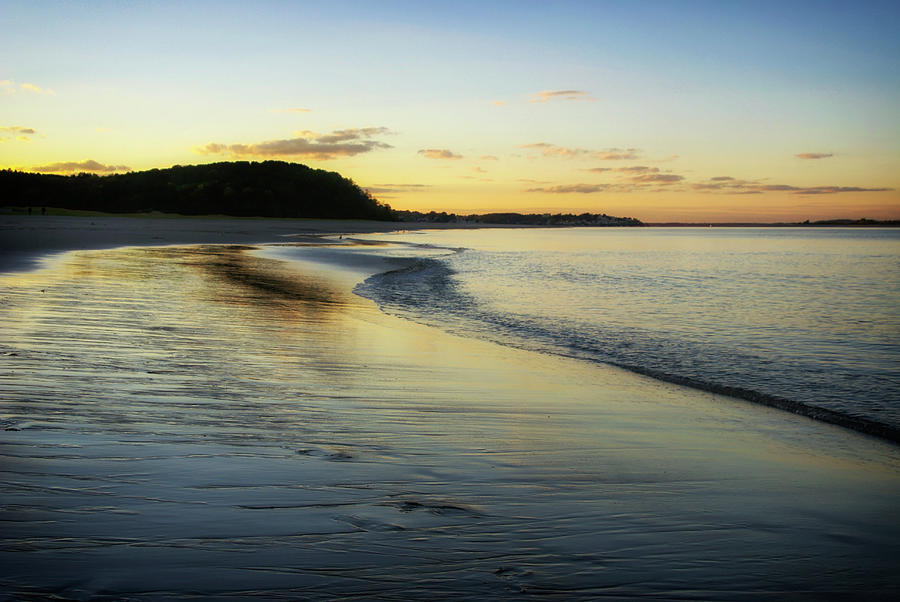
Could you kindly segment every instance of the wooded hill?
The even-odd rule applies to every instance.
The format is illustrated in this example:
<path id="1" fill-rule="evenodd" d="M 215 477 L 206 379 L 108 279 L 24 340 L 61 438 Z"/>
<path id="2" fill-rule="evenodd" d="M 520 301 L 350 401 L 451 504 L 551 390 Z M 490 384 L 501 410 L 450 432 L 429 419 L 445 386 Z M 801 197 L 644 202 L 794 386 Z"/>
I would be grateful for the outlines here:
<path id="1" fill-rule="evenodd" d="M 379 202 L 352 181 L 335 172 L 316 169 L 300 164 L 277 161 L 258 162 L 223 162 L 100 176 L 86 173 L 69 176 L 39 174 L 8 170 L 0 171 L 0 197 L 6 206 L 51 207 L 119 213 L 149 212 L 154 211 L 192 215 L 216 214 L 247 217 L 290 217 L 348 219 L 396 220 L 395 212 L 387 205 Z"/>

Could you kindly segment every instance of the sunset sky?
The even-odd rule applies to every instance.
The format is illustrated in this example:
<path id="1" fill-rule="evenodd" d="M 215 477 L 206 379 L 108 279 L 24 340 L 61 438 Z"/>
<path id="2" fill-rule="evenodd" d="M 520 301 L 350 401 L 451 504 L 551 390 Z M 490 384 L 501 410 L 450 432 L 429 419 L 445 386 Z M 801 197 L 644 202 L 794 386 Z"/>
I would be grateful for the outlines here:
<path id="1" fill-rule="evenodd" d="M 54 173 L 129 171 L 228 160 L 287 160 L 340 172 L 395 208 L 445 211 L 602 212 L 650 221 L 769 221 L 859 217 L 900 219 L 900 2 L 629 2 L 575 1 L 445 2 L 57 2 L 0 0 L 0 167 Z"/>

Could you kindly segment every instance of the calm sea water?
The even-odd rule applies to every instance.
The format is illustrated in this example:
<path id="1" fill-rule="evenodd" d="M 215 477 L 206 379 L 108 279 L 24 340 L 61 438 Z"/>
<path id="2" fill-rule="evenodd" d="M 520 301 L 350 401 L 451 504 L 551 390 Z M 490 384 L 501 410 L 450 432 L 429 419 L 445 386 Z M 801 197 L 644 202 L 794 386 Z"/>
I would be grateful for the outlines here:
<path id="1" fill-rule="evenodd" d="M 505 229 L 413 232 L 368 237 L 400 244 L 384 253 L 416 255 L 413 266 L 372 277 L 356 289 L 359 294 L 372 298 L 387 312 L 463 334 L 538 351 L 609 363 L 704 388 L 736 392 L 747 398 L 777 399 L 900 428 L 900 230 L 874 229 L 748 228 L 744 229 L 688 228 L 586 229 Z"/>

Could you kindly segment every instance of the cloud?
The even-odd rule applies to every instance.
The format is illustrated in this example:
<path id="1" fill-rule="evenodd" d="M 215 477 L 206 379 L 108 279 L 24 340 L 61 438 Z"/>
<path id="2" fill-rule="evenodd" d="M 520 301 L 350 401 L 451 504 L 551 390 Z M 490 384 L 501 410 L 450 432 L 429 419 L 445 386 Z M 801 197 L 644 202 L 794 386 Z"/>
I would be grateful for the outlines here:
<path id="1" fill-rule="evenodd" d="M 87 160 L 79 162 L 59 162 L 41 166 L 33 167 L 31 171 L 42 173 L 60 173 L 83 172 L 106 173 L 131 171 L 130 167 L 123 165 L 105 165 L 94 160 Z"/>
<path id="2" fill-rule="evenodd" d="M 491 155 L 483 155 L 479 157 L 480 160 L 484 160 L 499 161 L 498 157 Z"/>
<path id="3" fill-rule="evenodd" d="M 54 91 L 48 88 L 42 88 L 34 84 L 28 83 L 23 83 L 17 86 L 16 82 L 12 80 L 0 80 L 0 91 L 4 94 L 13 94 L 20 91 L 49 95 L 55 95 Z"/>
<path id="4" fill-rule="evenodd" d="M 202 147 L 195 148 L 195 152 L 202 154 L 223 154 L 229 151 L 229 146 L 224 144 L 216 143 L 211 142 Z"/>
<path id="5" fill-rule="evenodd" d="M 835 155 L 832 153 L 800 153 L 794 156 L 798 158 L 803 159 L 820 159 L 833 157 Z"/>
<path id="6" fill-rule="evenodd" d="M 31 140 L 30 136 L 34 136 L 37 132 L 33 128 L 18 126 L 0 126 L 0 142 L 4 142 L 13 139 L 24 142 L 30 142 Z"/>
<path id="7" fill-rule="evenodd" d="M 881 192 L 894 190 L 890 188 L 878 187 L 871 188 L 855 186 L 836 186 L 828 185 L 801 187 L 784 184 L 766 184 L 756 181 L 739 180 L 728 176 L 719 176 L 704 182 L 694 183 L 690 186 L 696 191 L 721 194 L 759 194 L 769 192 L 785 192 L 790 194 L 803 195 L 837 194 L 855 192 Z"/>
<path id="8" fill-rule="evenodd" d="M 370 187 L 364 187 L 365 190 L 371 194 L 383 195 L 387 198 L 391 198 L 389 195 L 410 193 L 420 191 L 432 187 L 431 185 L 425 184 L 381 184 Z"/>
<path id="9" fill-rule="evenodd" d="M 810 195 L 817 194 L 831 194 L 853 192 L 881 192 L 894 190 L 891 188 L 869 188 L 850 186 L 851 187 L 841 186 L 819 186 L 815 187 L 809 187 L 797 189 L 793 192 L 796 194 Z"/>
<path id="10" fill-rule="evenodd" d="M 599 160 L 633 160 L 638 158 L 638 149 L 631 148 L 627 149 L 612 148 L 601 151 L 596 151 L 584 149 L 562 147 L 544 142 L 520 145 L 519 148 L 540 151 L 543 156 L 548 157 L 576 158 L 581 157 L 587 157 Z"/>
<path id="11" fill-rule="evenodd" d="M 493 101 L 490 103 L 494 106 L 498 107 L 502 107 L 506 105 L 507 104 L 506 101 L 499 100 L 497 101 Z"/>
<path id="12" fill-rule="evenodd" d="M 578 183 L 580 184 L 564 185 L 559 185 L 548 187 L 540 187 L 527 189 L 526 192 L 559 193 L 580 193 L 584 194 L 600 192 L 609 188 L 605 185 L 597 184 L 590 184 Z"/>
<path id="13" fill-rule="evenodd" d="M 595 151 L 591 156 L 596 159 L 603 160 L 633 160 L 639 158 L 635 151 L 638 149 L 627 149 L 623 150 L 617 149 L 613 149 L 606 151 Z"/>
<path id="14" fill-rule="evenodd" d="M 353 156 L 379 149 L 393 148 L 388 144 L 370 138 L 379 135 L 389 133 L 388 128 L 371 127 L 336 130 L 329 134 L 320 134 L 309 131 L 298 132 L 295 138 L 245 144 L 241 143 L 227 144 L 212 142 L 193 150 L 200 154 L 229 154 L 240 157 L 250 156 L 265 157 L 282 156 L 303 157 L 321 160 L 328 160 L 340 157 Z"/>
<path id="15" fill-rule="evenodd" d="M 530 103 L 545 103 L 555 99 L 570 101 L 585 101 L 592 102 L 596 100 L 589 96 L 587 92 L 579 90 L 546 90 L 533 94 Z"/>
<path id="16" fill-rule="evenodd" d="M 630 178 L 631 182 L 642 183 L 670 184 L 683 181 L 684 177 L 680 175 L 672 174 L 646 173 L 637 175 Z"/>
<path id="17" fill-rule="evenodd" d="M 301 108 L 297 107 L 295 108 L 273 109 L 268 110 L 271 113 L 308 113 L 312 110 L 305 108 Z"/>
<path id="18" fill-rule="evenodd" d="M 655 173 L 659 172 L 659 168 L 654 167 L 642 166 L 628 166 L 626 167 L 614 168 L 613 171 L 625 173 Z"/>
<path id="19" fill-rule="evenodd" d="M 627 167 L 610 168 L 606 167 L 598 167 L 585 169 L 582 171 L 594 172 L 592 173 L 615 172 L 630 174 L 639 173 L 654 173 L 659 172 L 659 168 L 644 166 L 629 166 Z"/>
<path id="20" fill-rule="evenodd" d="M 313 134 L 312 137 L 319 143 L 331 144 L 369 138 L 390 133 L 387 127 L 368 127 L 366 128 L 352 128 L 333 131 L 331 134 L 323 135 L 317 135 Z"/>
<path id="21" fill-rule="evenodd" d="M 454 153 L 447 149 L 421 149 L 417 153 L 429 159 L 450 160 L 455 160 L 462 159 L 463 156 Z"/>
<path id="22" fill-rule="evenodd" d="M 432 187 L 432 185 L 426 184 L 404 184 L 389 183 L 385 184 L 381 184 L 371 187 L 365 189 L 371 192 L 390 193 L 399 193 L 412 192 Z"/>
<path id="23" fill-rule="evenodd" d="M 583 149 L 571 148 L 567 148 L 543 142 L 535 143 L 520 145 L 519 148 L 531 150 L 539 150 L 544 157 L 555 157 L 572 158 L 589 155 L 591 151 Z"/>
<path id="24" fill-rule="evenodd" d="M 395 184 L 389 183 L 387 184 L 381 184 L 378 186 L 382 186 L 394 188 L 401 188 L 418 189 L 429 188 L 433 186 L 429 184 Z"/>
<path id="25" fill-rule="evenodd" d="M 21 90 L 35 93 L 40 94 L 55 95 L 54 91 L 48 88 L 42 88 L 36 85 L 29 83 L 23 83 L 19 86 Z"/>
<path id="26" fill-rule="evenodd" d="M 37 133 L 33 128 L 29 128 L 20 126 L 0 126 L 0 132 L 9 132 L 15 134 L 24 134 L 33 135 Z"/>

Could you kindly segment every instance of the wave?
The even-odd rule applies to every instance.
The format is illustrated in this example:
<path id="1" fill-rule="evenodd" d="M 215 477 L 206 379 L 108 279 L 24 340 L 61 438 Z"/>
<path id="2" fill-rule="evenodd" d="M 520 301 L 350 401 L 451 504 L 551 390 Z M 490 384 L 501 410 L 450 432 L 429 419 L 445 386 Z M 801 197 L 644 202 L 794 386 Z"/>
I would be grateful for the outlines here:
<path id="1" fill-rule="evenodd" d="M 472 336 L 515 348 L 611 365 L 660 380 L 762 404 L 895 442 L 900 444 L 900 428 L 858 414 L 838 403 L 828 407 L 828 401 L 811 403 L 801 398 L 824 368 L 813 363 L 805 364 L 801 358 L 792 358 L 793 367 L 773 380 L 770 374 L 761 372 L 759 367 L 773 364 L 772 358 L 711 343 L 661 337 L 659 333 L 615 324 L 600 324 L 495 311 L 462 288 L 447 260 L 465 249 L 445 249 L 447 256 L 411 259 L 404 267 L 371 276 L 353 290 L 356 294 L 372 300 L 386 313 L 464 336 Z M 776 394 L 753 385 L 761 381 L 790 395 Z"/>

